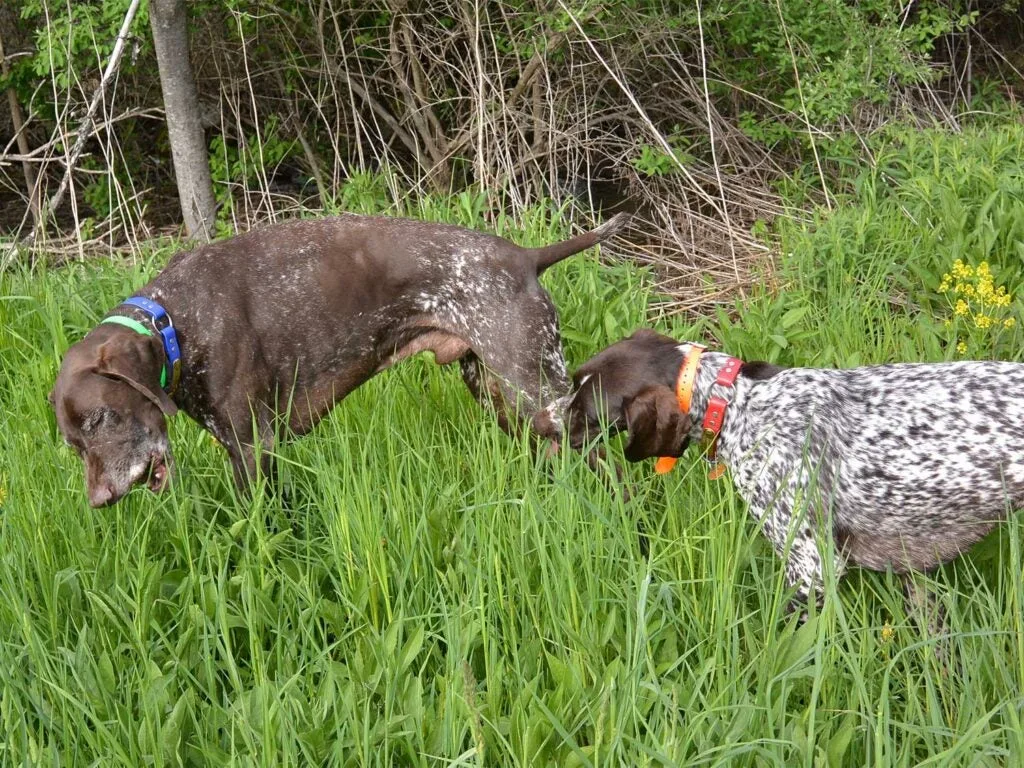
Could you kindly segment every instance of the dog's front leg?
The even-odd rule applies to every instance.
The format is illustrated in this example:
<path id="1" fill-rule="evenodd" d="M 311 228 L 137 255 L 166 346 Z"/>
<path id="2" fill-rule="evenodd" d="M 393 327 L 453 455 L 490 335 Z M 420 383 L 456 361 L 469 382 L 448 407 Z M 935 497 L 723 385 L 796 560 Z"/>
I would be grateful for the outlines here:
<path id="1" fill-rule="evenodd" d="M 261 407 L 255 424 L 252 411 L 246 404 L 244 411 L 245 415 L 232 420 L 232 426 L 229 431 L 230 437 L 224 444 L 230 459 L 235 486 L 244 497 L 249 497 L 252 487 L 258 476 L 257 469 L 267 481 L 269 490 L 275 478 L 273 474 L 274 470 L 273 452 L 274 442 L 274 427 L 266 409 Z M 239 414 L 244 412 L 238 408 Z"/>
<path id="2" fill-rule="evenodd" d="M 520 425 L 516 420 L 509 418 L 506 402 L 496 378 L 485 366 L 478 356 L 472 351 L 459 358 L 459 362 L 464 382 L 481 407 L 494 413 L 501 429 L 510 435 L 515 435 Z"/>
<path id="3" fill-rule="evenodd" d="M 798 484 L 795 480 L 787 483 L 780 491 L 770 480 L 757 485 L 748 502 L 750 513 L 758 523 L 778 554 L 785 561 L 785 581 L 788 588 L 796 587 L 796 594 L 787 607 L 787 612 L 801 611 L 801 622 L 806 620 L 809 602 L 813 598 L 819 610 L 823 603 L 823 560 L 816 538 L 812 515 L 797 508 Z M 837 551 L 832 562 L 838 579 L 845 564 Z M 764 475 L 770 478 L 779 476 L 768 471 Z M 806 507 L 806 498 L 800 506 Z"/>
<path id="4" fill-rule="evenodd" d="M 255 477 L 256 464 L 254 452 L 251 445 L 245 446 L 235 443 L 225 445 L 230 459 L 234 483 L 237 489 L 245 495 L 249 493 L 252 481 Z"/>

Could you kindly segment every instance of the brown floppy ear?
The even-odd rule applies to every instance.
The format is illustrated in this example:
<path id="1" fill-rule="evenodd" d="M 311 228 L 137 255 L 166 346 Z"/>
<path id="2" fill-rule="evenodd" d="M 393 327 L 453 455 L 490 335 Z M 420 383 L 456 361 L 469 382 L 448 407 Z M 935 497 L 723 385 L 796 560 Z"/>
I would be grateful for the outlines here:
<path id="1" fill-rule="evenodd" d="M 159 364 L 146 337 L 137 334 L 130 337 L 120 337 L 103 343 L 98 351 L 98 359 L 94 370 L 98 375 L 124 382 L 144 396 L 160 409 L 167 417 L 173 417 L 177 412 L 177 407 L 159 385 Z M 153 383 L 142 383 L 139 379 L 147 380 L 153 378 Z"/>
<path id="2" fill-rule="evenodd" d="M 669 387 L 655 385 L 644 390 L 625 404 L 624 411 L 629 437 L 624 453 L 627 460 L 637 462 L 650 457 L 680 457 L 687 445 L 691 422 L 689 416 L 680 411 L 676 395 Z"/>
<path id="3" fill-rule="evenodd" d="M 131 387 L 147 398 L 167 416 L 172 418 L 177 412 L 177 406 L 160 387 L 152 389 L 142 384 L 125 374 L 116 371 L 96 369 L 96 373 L 105 377 L 123 382 Z"/>

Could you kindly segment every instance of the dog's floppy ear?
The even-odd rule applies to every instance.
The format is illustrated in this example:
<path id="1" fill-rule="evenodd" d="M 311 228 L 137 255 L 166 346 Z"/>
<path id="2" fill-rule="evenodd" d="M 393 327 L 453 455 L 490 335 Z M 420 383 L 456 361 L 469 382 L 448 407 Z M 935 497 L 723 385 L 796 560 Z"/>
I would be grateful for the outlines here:
<path id="1" fill-rule="evenodd" d="M 131 387 L 147 398 L 167 416 L 172 418 L 177 412 L 177 406 L 159 386 L 155 390 L 144 385 L 127 375 L 114 370 L 108 370 L 96 369 L 96 373 L 105 377 L 123 382 Z"/>
<path id="2" fill-rule="evenodd" d="M 159 365 L 146 341 L 146 336 L 132 336 L 105 341 L 99 349 L 94 372 L 102 376 L 124 382 L 144 396 L 160 409 L 167 417 L 173 417 L 177 412 L 177 407 L 155 380 L 152 385 L 140 382 L 137 377 L 148 368 Z"/>
<path id="3" fill-rule="evenodd" d="M 628 461 L 637 462 L 650 457 L 680 457 L 687 446 L 687 436 L 691 427 L 691 421 L 688 415 L 681 412 L 675 393 L 668 387 L 660 385 L 646 388 L 624 405 L 624 412 L 628 433 L 628 442 L 623 453 Z"/>

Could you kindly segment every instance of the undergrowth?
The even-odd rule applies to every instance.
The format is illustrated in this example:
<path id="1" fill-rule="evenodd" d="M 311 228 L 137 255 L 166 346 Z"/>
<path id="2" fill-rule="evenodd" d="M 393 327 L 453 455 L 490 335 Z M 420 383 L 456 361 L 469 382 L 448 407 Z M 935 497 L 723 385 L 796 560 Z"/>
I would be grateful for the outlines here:
<path id="1" fill-rule="evenodd" d="M 186 417 L 171 423 L 179 480 L 165 496 L 136 491 L 114 509 L 87 508 L 80 462 L 60 441 L 46 398 L 63 351 L 164 264 L 172 249 L 162 247 L 131 265 L 94 262 L 0 276 L 0 762 L 57 765 L 683 765 L 764 766 L 1014 765 L 1024 760 L 1020 707 L 1024 678 L 1024 589 L 1020 523 L 1013 518 L 971 553 L 925 579 L 944 596 L 952 656 L 947 670 L 936 662 L 935 645 L 904 612 L 899 583 L 889 575 L 854 571 L 839 585 L 829 582 L 825 609 L 801 628 L 783 613 L 782 569 L 727 482 L 707 480 L 701 463 L 689 455 L 669 477 L 655 477 L 648 465 L 631 467 L 635 496 L 625 505 L 570 452 L 547 462 L 501 432 L 464 391 L 456 371 L 416 359 L 373 379 L 344 401 L 312 434 L 280 448 L 284 487 L 247 504 L 235 498 L 224 453 Z M 663 321 L 646 272 L 584 254 L 557 266 L 544 279 L 559 306 L 571 366 L 646 321 L 681 338 L 708 338 L 733 354 L 806 366 L 959 358 L 942 279 L 957 258 L 976 269 L 983 259 L 1010 298 L 1006 316 L 1021 317 L 1022 129 L 1018 126 L 959 137 L 919 132 L 889 139 L 833 215 L 780 225 L 781 264 L 754 295 L 710 318 Z M 533 209 L 523 221 L 483 220 L 481 206 L 466 198 L 426 204 L 413 214 L 497 229 L 527 245 L 564 237 L 566 224 L 549 210 Z M 998 336 L 967 337 L 970 356 L 1021 359 L 1020 322 Z M 641 526 L 650 549 L 644 558 L 637 537 Z"/>

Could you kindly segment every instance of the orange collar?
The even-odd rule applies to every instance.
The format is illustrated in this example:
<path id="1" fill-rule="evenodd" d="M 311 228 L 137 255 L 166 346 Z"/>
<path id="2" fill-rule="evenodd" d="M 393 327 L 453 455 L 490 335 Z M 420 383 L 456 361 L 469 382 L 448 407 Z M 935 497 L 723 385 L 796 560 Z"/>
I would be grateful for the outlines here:
<path id="1" fill-rule="evenodd" d="M 680 410 L 684 415 L 689 413 L 695 381 L 701 358 L 706 349 L 703 345 L 692 343 L 690 352 L 684 358 L 677 378 L 676 394 Z M 676 457 L 659 457 L 655 464 L 655 473 L 664 474 L 672 470 L 676 462 Z"/>
<path id="2" fill-rule="evenodd" d="M 716 395 L 710 398 L 702 425 L 702 446 L 707 460 L 714 465 L 708 476 L 713 480 L 721 477 L 725 469 L 724 465 L 716 461 L 717 439 L 723 424 L 728 401 Z M 707 348 L 698 344 L 691 344 L 691 350 L 684 358 L 677 381 L 676 393 L 680 411 L 685 414 L 689 413 L 696 376 L 699 369 L 700 359 Z M 715 384 L 725 387 L 732 386 L 742 366 L 742 360 L 729 356 L 716 378 Z M 661 457 L 655 462 L 655 473 L 662 474 L 669 472 L 675 465 L 676 459 L 672 457 Z"/>

